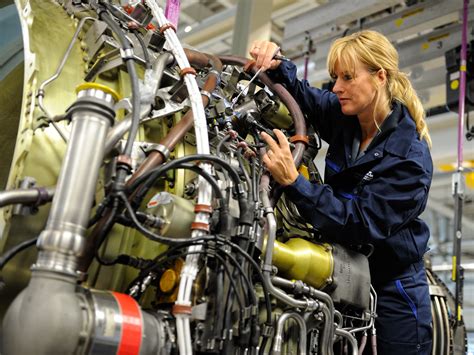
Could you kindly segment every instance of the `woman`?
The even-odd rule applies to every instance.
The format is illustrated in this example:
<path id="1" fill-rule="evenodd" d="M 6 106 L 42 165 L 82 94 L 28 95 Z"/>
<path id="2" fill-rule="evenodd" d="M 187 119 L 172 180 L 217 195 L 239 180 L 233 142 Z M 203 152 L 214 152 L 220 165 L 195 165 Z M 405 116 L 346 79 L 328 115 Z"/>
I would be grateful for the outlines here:
<path id="1" fill-rule="evenodd" d="M 287 140 L 281 131 L 275 129 L 276 141 L 263 132 L 262 137 L 269 146 L 263 161 L 275 180 L 285 187 L 285 194 L 298 208 L 303 217 L 329 239 L 342 244 L 372 244 L 375 250 L 369 258 L 372 283 L 378 295 L 376 326 L 378 354 L 431 354 L 431 317 L 429 292 L 422 258 L 427 249 L 429 231 L 426 224 L 418 218 L 425 208 L 432 176 L 431 141 L 425 121 L 422 105 L 405 74 L 398 70 L 398 52 L 383 35 L 374 31 L 362 31 L 335 41 L 330 49 L 327 62 L 329 72 L 334 81 L 333 92 L 310 87 L 307 81 L 301 81 L 296 78 L 295 64 L 272 59 L 277 47 L 275 43 L 263 41 L 254 42 L 250 52 L 258 68 L 263 67 L 274 81 L 282 83 L 290 91 L 321 136 L 330 145 L 326 156 L 325 185 L 312 184 L 298 173 L 293 161 Z"/>

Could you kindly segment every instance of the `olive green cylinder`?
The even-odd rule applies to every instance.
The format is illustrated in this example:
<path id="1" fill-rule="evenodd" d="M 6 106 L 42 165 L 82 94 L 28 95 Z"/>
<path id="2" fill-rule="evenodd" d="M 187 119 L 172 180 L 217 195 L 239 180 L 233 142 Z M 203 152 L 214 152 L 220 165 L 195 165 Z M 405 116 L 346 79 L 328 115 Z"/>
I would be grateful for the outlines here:
<path id="1" fill-rule="evenodd" d="M 284 276 L 291 279 L 300 280 L 318 289 L 321 289 L 332 281 L 331 277 L 333 273 L 334 264 L 330 245 L 324 244 L 316 244 L 300 238 L 293 238 L 285 243 L 275 241 L 272 262 Z"/>

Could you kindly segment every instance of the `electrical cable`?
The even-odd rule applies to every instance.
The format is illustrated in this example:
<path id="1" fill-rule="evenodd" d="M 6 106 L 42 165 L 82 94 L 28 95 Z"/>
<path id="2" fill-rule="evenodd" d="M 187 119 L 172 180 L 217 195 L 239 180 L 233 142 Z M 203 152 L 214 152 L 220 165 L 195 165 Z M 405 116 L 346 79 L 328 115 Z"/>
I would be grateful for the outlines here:
<path id="1" fill-rule="evenodd" d="M 99 263 L 107 266 L 112 265 L 116 262 L 113 261 L 108 261 L 103 259 L 99 254 L 100 248 L 105 240 L 107 233 L 103 233 L 97 237 L 95 246 L 94 247 L 94 254 Z M 117 213 L 118 209 L 118 199 L 114 197 L 112 204 L 112 208 L 105 221 L 103 230 L 106 231 L 110 230 L 115 221 L 115 217 Z"/>
<path id="2" fill-rule="evenodd" d="M 271 308 L 270 294 L 268 289 L 265 283 L 264 277 L 260 267 L 255 260 L 238 245 L 227 240 L 220 240 L 219 238 L 218 242 L 222 242 L 229 245 L 243 255 L 250 263 L 254 268 L 257 273 L 259 279 L 260 279 L 264 293 L 265 302 L 267 314 L 267 323 L 273 326 L 273 322 L 271 312 L 272 306 Z"/>
<path id="3" fill-rule="evenodd" d="M 159 267 L 165 262 L 166 262 L 192 254 L 204 255 L 209 256 L 210 252 L 205 249 L 203 250 L 199 250 L 190 252 L 187 250 L 182 251 L 181 253 L 172 255 L 163 260 L 159 263 L 155 262 L 153 266 L 153 270 L 145 272 L 146 275 Z M 221 264 L 224 268 L 224 270 L 229 278 L 230 283 L 232 288 L 237 289 L 237 287 L 234 280 L 232 279 L 228 265 L 226 265 L 224 258 L 217 254 L 214 253 L 210 255 L 215 257 L 219 260 Z M 245 301 L 241 298 L 237 298 L 237 301 L 241 309 L 245 308 Z M 136 283 L 140 279 L 135 280 L 131 283 Z"/>
<path id="4" fill-rule="evenodd" d="M 140 31 L 136 30 L 133 30 L 132 32 L 139 43 L 142 49 L 144 57 L 145 64 L 145 68 L 147 69 L 151 69 L 152 65 L 151 66 L 150 56 L 147 48 L 145 44 L 141 35 Z"/>
<path id="5" fill-rule="evenodd" d="M 33 245 L 37 243 L 38 237 L 37 237 L 30 239 L 23 242 L 15 246 L 3 254 L 0 258 L 0 270 L 4 269 L 3 268 L 15 255 Z"/>
<path id="6" fill-rule="evenodd" d="M 134 56 L 126 53 L 130 52 L 134 53 L 130 42 L 120 27 L 109 13 L 103 7 L 99 11 L 99 16 L 110 28 L 115 35 L 121 46 L 123 53 L 122 58 L 126 65 L 128 73 L 130 78 L 132 95 L 132 117 L 131 124 L 125 147 L 122 154 L 130 158 L 132 152 L 133 144 L 137 135 L 140 122 L 140 96 L 138 76 L 136 70 L 134 62 Z M 118 171 L 116 182 L 116 187 L 124 182 L 126 175 L 126 170 L 120 169 Z M 103 4 L 107 7 L 108 5 L 105 1 Z"/>
<path id="7" fill-rule="evenodd" d="M 135 194 L 133 201 L 136 205 L 140 205 L 143 199 L 148 191 L 153 185 L 158 178 L 166 172 L 171 169 L 185 169 L 190 170 L 200 175 L 208 181 L 216 195 L 216 198 L 222 202 L 224 201 L 224 196 L 216 180 L 212 176 L 199 166 L 186 163 L 180 164 L 169 164 L 163 165 L 156 169 L 154 174 L 150 174 L 150 178 L 141 185 L 138 190 Z"/>
<path id="8" fill-rule="evenodd" d="M 239 163 L 240 169 L 242 172 L 247 185 L 249 190 L 249 194 L 252 193 L 253 193 L 253 186 L 251 183 L 249 175 L 244 165 L 243 158 L 242 159 L 241 149 L 243 148 L 239 148 L 236 152 L 237 159 Z"/>
<path id="9" fill-rule="evenodd" d="M 169 162 L 159 167 L 149 171 L 143 174 L 134 181 L 129 187 L 132 191 L 142 184 L 145 181 L 149 178 L 152 180 L 151 176 L 155 173 L 160 174 L 162 173 L 160 169 L 166 169 L 168 170 L 182 163 L 185 163 L 193 161 L 200 161 L 198 162 L 206 161 L 215 163 L 221 167 L 229 172 L 231 178 L 236 185 L 240 185 L 240 179 L 236 170 L 227 162 L 221 158 L 212 155 L 204 154 L 197 154 L 193 155 L 187 155 Z"/>
<path id="10" fill-rule="evenodd" d="M 226 148 L 225 143 L 231 139 L 231 135 L 229 134 L 227 134 L 220 140 L 216 147 L 216 155 L 219 156 L 221 155 L 221 151 L 223 146 L 225 146 Z"/>

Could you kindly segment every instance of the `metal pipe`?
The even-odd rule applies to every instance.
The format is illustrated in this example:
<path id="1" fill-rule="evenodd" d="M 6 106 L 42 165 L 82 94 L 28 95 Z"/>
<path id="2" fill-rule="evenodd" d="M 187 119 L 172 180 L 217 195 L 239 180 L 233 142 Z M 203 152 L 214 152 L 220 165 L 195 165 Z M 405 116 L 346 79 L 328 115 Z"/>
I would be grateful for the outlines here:
<path id="1" fill-rule="evenodd" d="M 196 148 L 198 154 L 209 154 L 210 152 L 206 117 L 200 91 L 194 75 L 189 72 L 183 75 L 191 104 L 196 140 Z M 175 304 L 184 308 L 190 307 L 191 301 L 191 295 L 193 282 L 199 270 L 198 262 L 200 258 L 199 254 L 193 253 L 200 250 L 203 246 L 199 245 L 197 246 L 191 246 L 181 273 L 181 276 L 177 298 Z M 182 313 L 175 313 L 178 338 L 178 346 L 180 353 L 187 354 L 192 354 L 192 346 L 189 316 L 186 311 Z M 163 31 L 165 37 L 173 53 L 179 67 L 182 71 L 187 70 L 190 66 L 189 62 L 181 44 L 178 39 L 174 30 L 169 28 Z M 212 197 L 212 187 L 200 175 L 197 203 L 201 205 L 210 205 Z M 162 10 L 158 5 L 156 1 L 150 0 L 145 1 L 160 26 L 164 26 L 169 23 Z M 194 223 L 208 225 L 210 217 L 208 213 L 196 212 Z M 194 229 L 191 234 L 192 239 L 205 234 L 202 230 Z M 200 165 L 206 172 L 211 173 L 211 166 L 205 163 Z"/>
<path id="2" fill-rule="evenodd" d="M 468 6 L 469 0 L 464 0 L 463 5 L 463 16 L 461 44 L 460 63 L 459 109 L 458 110 L 459 115 L 458 124 L 458 146 L 457 171 L 453 176 L 453 186 L 454 208 L 455 213 L 454 218 L 454 232 L 455 236 L 453 246 L 453 267 L 452 280 L 455 281 L 455 332 L 462 322 L 462 309 L 463 301 L 464 281 L 463 270 L 461 265 L 462 227 L 462 221 L 464 197 L 464 188 L 465 178 L 462 174 L 463 164 L 464 121 L 466 93 L 467 49 L 468 13 Z"/>
<path id="3" fill-rule="evenodd" d="M 347 331 L 339 328 L 335 330 L 335 334 L 347 339 L 351 345 L 352 351 L 352 355 L 358 355 L 358 347 L 356 338 L 350 333 Z"/>
<path id="4" fill-rule="evenodd" d="M 280 355 L 282 346 L 284 326 L 287 320 L 291 319 L 295 320 L 299 327 L 299 355 L 306 355 L 307 331 L 306 324 L 302 316 L 295 312 L 284 312 L 278 319 L 275 337 L 274 339 L 273 352 L 274 355 Z"/>
<path id="5" fill-rule="evenodd" d="M 61 272 L 76 276 L 77 264 L 77 259 L 83 253 L 85 232 L 89 217 L 100 167 L 103 157 L 106 136 L 114 116 L 114 100 L 111 94 L 97 89 L 87 89 L 79 92 L 77 102 L 71 107 L 72 117 L 72 123 L 71 136 L 59 177 L 56 191 L 45 230 L 41 233 L 38 243 L 39 254 L 37 262 L 32 268 Z M 103 115 L 91 110 L 96 107 L 96 102 L 101 102 Z"/>
<path id="6" fill-rule="evenodd" d="M 37 96 L 39 108 L 43 111 L 59 134 L 64 141 L 67 142 L 66 136 L 62 130 L 52 118 L 52 115 L 49 113 L 44 105 L 43 99 L 45 95 L 44 91 L 45 87 L 58 78 L 72 50 L 73 46 L 77 39 L 82 28 L 86 21 L 91 20 L 96 21 L 96 19 L 92 17 L 84 17 L 80 21 L 64 55 L 55 73 L 41 84 L 38 90 Z"/>
<path id="7" fill-rule="evenodd" d="M 77 262 L 83 251 L 84 236 L 93 199 L 107 133 L 115 114 L 113 109 L 114 101 L 112 94 L 99 90 L 94 84 L 90 84 L 78 93 L 78 100 L 70 108 L 72 119 L 71 135 L 60 173 L 56 190 L 46 228 L 40 235 L 38 242 L 39 255 L 36 263 L 32 268 L 32 277 L 28 285 L 13 302 L 6 313 L 3 324 L 4 338 L 2 354 L 25 354 L 29 353 L 42 354 L 59 353 L 68 354 L 84 352 L 85 338 L 90 330 L 89 306 L 83 302 L 77 292 Z"/>
<path id="8" fill-rule="evenodd" d="M 324 292 L 307 285 L 300 281 L 291 281 L 284 279 L 280 277 L 275 276 L 271 279 L 275 285 L 285 287 L 293 290 L 297 288 L 301 293 L 310 297 L 320 300 L 325 304 L 328 311 L 326 313 L 322 312 L 325 316 L 325 325 L 322 331 L 321 342 L 323 344 L 330 344 L 331 348 L 326 349 L 327 353 L 332 353 L 332 341 L 334 334 L 333 330 L 334 328 L 334 314 L 337 312 L 340 316 L 340 313 L 335 310 L 333 302 L 330 296 Z M 342 315 L 339 321 L 342 324 Z"/>
<path id="9" fill-rule="evenodd" d="M 41 204 L 52 200 L 55 191 L 55 187 L 50 187 L 46 188 L 37 188 L 25 189 L 9 190 L 0 192 L 0 208 L 8 205 L 17 204 L 30 204 L 40 202 Z"/>
<path id="10" fill-rule="evenodd" d="M 281 290 L 275 287 L 272 282 L 271 275 L 273 245 L 276 235 L 276 221 L 273 213 L 273 209 L 270 207 L 270 203 L 268 195 L 265 191 L 261 191 L 261 198 L 264 208 L 264 212 L 267 219 L 267 223 L 268 237 L 266 246 L 263 271 L 264 281 L 270 293 L 271 294 L 281 301 L 295 308 L 301 308 L 305 310 L 312 311 L 316 310 L 320 308 L 319 302 L 310 299 L 304 300 L 297 300 L 291 297 Z"/>

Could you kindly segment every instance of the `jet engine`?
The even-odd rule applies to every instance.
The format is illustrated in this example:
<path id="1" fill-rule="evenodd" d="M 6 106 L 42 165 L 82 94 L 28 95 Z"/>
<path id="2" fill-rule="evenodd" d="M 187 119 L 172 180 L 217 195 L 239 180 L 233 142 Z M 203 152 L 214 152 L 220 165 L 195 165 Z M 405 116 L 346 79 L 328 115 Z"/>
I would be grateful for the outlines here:
<path id="1" fill-rule="evenodd" d="M 1 311 L 4 320 L 1 335 L 2 354 L 283 354 L 333 354 L 336 348 L 342 353 L 357 354 L 375 333 L 376 301 L 368 267 L 369 246 L 339 245 L 329 241 L 303 219 L 265 169 L 260 156 L 266 151 L 259 134 L 279 127 L 288 137 L 298 170 L 315 183 L 322 183 L 313 161 L 320 147 L 317 132 L 307 131 L 304 114 L 286 89 L 262 73 L 249 85 L 255 69 L 251 60 L 233 56 L 218 56 L 183 47 L 157 2 L 149 0 L 122 7 L 119 2 L 100 0 L 20 0 L 16 2 L 22 26 L 25 56 L 22 89 L 17 68 L 2 84 L 2 91 L 14 90 L 11 97 L 21 97 L 21 109 L 14 100 L 6 100 L 2 106 L 14 108 L 0 116 L 6 130 L 12 158 L 5 191 L 0 193 Z M 444 330 L 449 329 L 447 289 L 436 288 L 437 319 Z M 444 347 L 433 349 L 437 355 L 454 346 L 448 331 L 435 332 Z"/>

